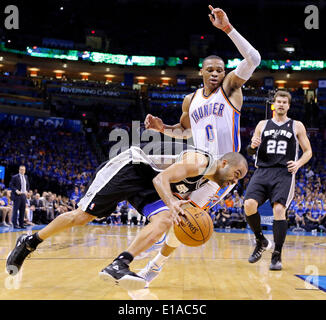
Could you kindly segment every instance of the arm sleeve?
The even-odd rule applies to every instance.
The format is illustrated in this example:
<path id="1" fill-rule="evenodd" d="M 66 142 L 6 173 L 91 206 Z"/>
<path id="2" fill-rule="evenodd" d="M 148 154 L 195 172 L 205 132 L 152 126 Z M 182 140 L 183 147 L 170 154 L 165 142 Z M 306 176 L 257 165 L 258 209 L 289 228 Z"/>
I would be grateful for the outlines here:
<path id="1" fill-rule="evenodd" d="M 260 65 L 261 57 L 259 53 L 245 38 L 241 36 L 237 30 L 233 28 L 231 32 L 228 33 L 228 35 L 244 58 L 237 67 L 235 71 L 235 74 L 242 79 L 247 80 L 251 77 L 255 69 Z"/>

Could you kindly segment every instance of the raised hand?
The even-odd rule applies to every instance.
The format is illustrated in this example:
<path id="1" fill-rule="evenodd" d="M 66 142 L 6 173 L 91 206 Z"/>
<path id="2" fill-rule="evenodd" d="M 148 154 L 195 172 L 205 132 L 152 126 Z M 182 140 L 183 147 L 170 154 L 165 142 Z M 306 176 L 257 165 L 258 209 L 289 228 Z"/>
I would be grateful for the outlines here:
<path id="1" fill-rule="evenodd" d="M 225 29 L 229 27 L 230 25 L 229 19 L 228 18 L 226 14 L 222 9 L 218 8 L 214 8 L 210 5 L 207 7 L 210 9 L 211 13 L 209 14 L 209 18 L 211 22 L 215 27 L 224 31 L 226 31 Z"/>
<path id="2" fill-rule="evenodd" d="M 156 131 L 161 132 L 163 131 L 164 127 L 163 121 L 158 117 L 154 117 L 153 115 L 149 114 L 146 117 L 144 122 L 146 130 L 147 129 L 151 129 Z"/>

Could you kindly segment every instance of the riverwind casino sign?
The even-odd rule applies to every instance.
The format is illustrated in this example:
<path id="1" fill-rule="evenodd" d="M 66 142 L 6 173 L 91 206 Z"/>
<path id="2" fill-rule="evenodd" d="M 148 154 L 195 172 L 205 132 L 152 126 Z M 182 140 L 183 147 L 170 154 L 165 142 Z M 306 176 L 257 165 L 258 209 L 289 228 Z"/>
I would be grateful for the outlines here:
<path id="1" fill-rule="evenodd" d="M 75 87 L 71 87 L 61 86 L 60 91 L 57 93 L 66 94 L 86 95 L 93 96 L 120 97 L 121 95 L 120 91 L 108 90 L 101 88 L 89 88 Z"/>

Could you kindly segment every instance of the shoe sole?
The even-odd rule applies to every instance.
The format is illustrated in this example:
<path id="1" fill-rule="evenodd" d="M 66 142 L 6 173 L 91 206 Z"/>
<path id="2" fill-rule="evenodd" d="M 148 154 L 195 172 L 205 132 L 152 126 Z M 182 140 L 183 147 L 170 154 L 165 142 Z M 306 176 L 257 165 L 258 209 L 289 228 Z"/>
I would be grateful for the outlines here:
<path id="1" fill-rule="evenodd" d="M 274 267 L 270 266 L 269 270 L 274 271 L 278 271 L 282 270 L 282 266 L 278 267 Z"/>
<path id="2" fill-rule="evenodd" d="M 145 279 L 139 278 L 132 276 L 128 275 L 124 276 L 118 280 L 113 277 L 109 274 L 105 272 L 100 272 L 99 275 L 101 279 L 111 284 L 112 286 L 117 285 L 128 291 L 144 289 L 146 284 L 146 283 Z"/>

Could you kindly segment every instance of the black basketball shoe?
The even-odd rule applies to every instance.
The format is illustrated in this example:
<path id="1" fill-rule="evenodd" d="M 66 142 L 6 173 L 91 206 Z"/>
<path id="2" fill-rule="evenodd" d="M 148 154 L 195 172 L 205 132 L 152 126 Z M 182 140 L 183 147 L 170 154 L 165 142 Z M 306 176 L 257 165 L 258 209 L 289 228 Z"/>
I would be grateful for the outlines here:
<path id="1" fill-rule="evenodd" d="M 144 289 L 146 283 L 145 279 L 139 276 L 135 273 L 129 270 L 129 265 L 118 259 L 116 259 L 99 273 L 100 278 L 109 282 L 114 285 L 118 285 L 127 290 L 135 290 Z"/>
<path id="2" fill-rule="evenodd" d="M 277 271 L 282 270 L 281 253 L 278 251 L 274 251 L 272 254 L 271 263 L 269 269 L 272 270 Z"/>
<path id="3" fill-rule="evenodd" d="M 256 246 L 253 252 L 249 258 L 248 260 L 250 263 L 254 263 L 260 260 L 264 251 L 269 250 L 272 248 L 272 243 L 270 240 L 266 239 L 267 240 L 256 240 Z"/>
<path id="4" fill-rule="evenodd" d="M 9 274 L 13 276 L 14 276 L 19 272 L 24 261 L 30 253 L 31 254 L 35 249 L 36 248 L 31 248 L 26 241 L 29 236 L 26 234 L 22 234 L 17 240 L 15 248 L 11 251 L 7 258 L 6 265 L 6 269 L 8 273 Z"/>

